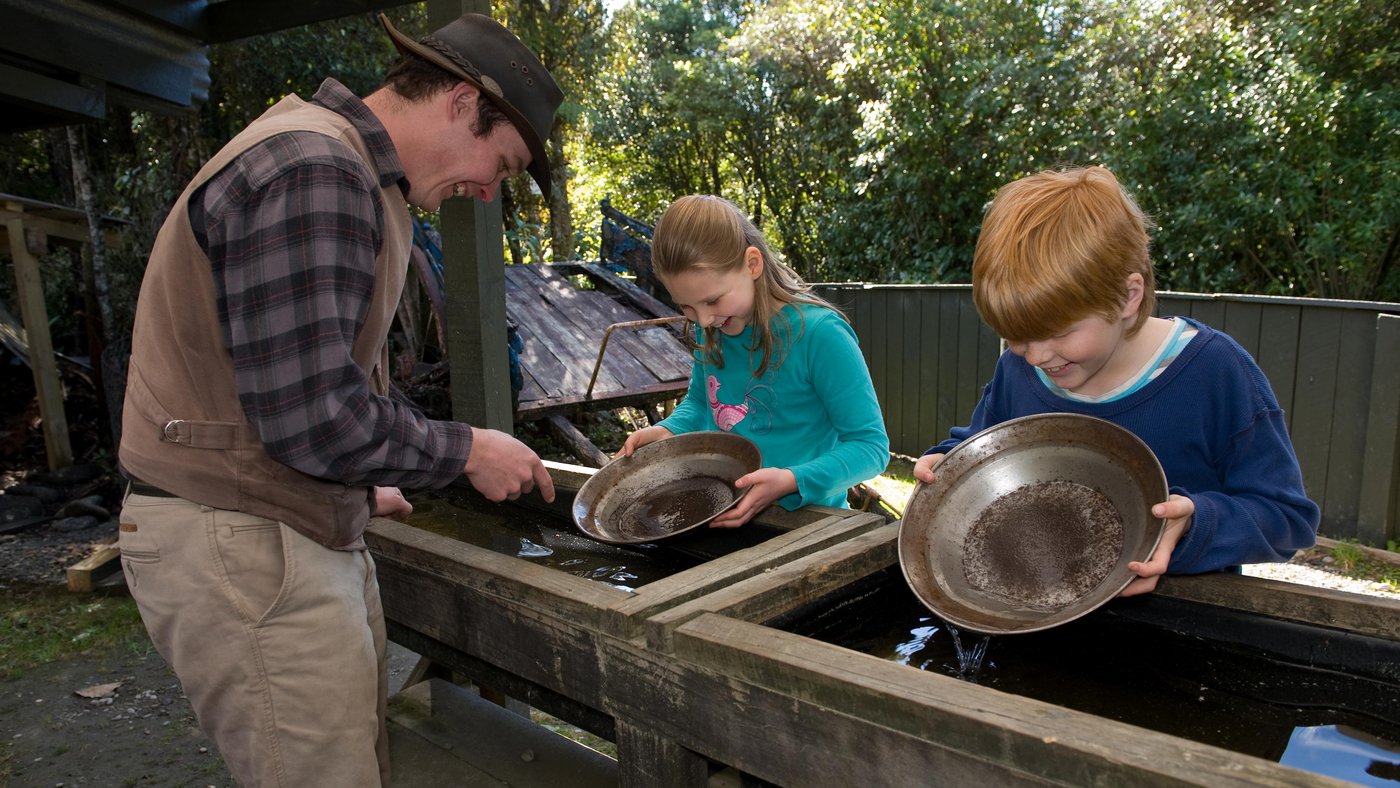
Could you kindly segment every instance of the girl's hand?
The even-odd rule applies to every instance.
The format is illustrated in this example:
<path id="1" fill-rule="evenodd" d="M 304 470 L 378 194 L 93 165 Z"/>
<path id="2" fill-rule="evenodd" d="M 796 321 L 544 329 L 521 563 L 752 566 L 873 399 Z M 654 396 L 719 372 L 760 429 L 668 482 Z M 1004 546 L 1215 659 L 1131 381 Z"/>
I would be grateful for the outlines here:
<path id="1" fill-rule="evenodd" d="M 1154 516 L 1167 519 L 1167 524 L 1157 547 L 1147 562 L 1129 562 L 1128 569 L 1138 575 L 1118 596 L 1131 596 L 1154 591 L 1161 576 L 1166 572 L 1175 546 L 1190 528 L 1195 504 L 1189 497 L 1172 494 L 1167 501 L 1154 505 L 1152 511 Z"/>
<path id="2" fill-rule="evenodd" d="M 734 508 L 724 512 L 711 521 L 710 526 L 716 528 L 734 528 L 742 525 L 777 500 L 798 490 L 797 482 L 793 472 L 785 468 L 763 468 L 739 478 L 735 483 L 736 488 L 742 489 L 749 488 L 748 492 L 739 501 Z"/>
<path id="3" fill-rule="evenodd" d="M 670 430 L 661 426 L 650 426 L 636 431 L 629 435 L 621 448 L 613 457 L 625 456 L 630 457 L 639 448 L 647 444 L 674 436 Z"/>
<path id="4" fill-rule="evenodd" d="M 945 455 L 941 453 L 922 455 L 914 464 L 913 475 L 917 480 L 926 484 L 932 484 L 935 479 L 934 468 L 944 459 Z"/>
<path id="5" fill-rule="evenodd" d="M 393 519 L 401 520 L 413 511 L 412 504 L 405 499 L 398 487 L 373 487 L 373 494 L 371 515 Z"/>

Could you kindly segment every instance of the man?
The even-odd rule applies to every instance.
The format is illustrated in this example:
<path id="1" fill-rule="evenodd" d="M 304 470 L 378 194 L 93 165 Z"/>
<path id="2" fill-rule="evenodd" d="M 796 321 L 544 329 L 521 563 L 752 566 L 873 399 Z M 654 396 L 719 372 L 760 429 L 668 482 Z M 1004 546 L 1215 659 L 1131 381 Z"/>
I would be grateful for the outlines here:
<path id="1" fill-rule="evenodd" d="M 408 205 L 433 212 L 451 195 L 493 199 L 501 179 L 527 170 L 547 196 L 550 172 L 543 144 L 563 95 L 537 57 L 506 29 L 482 15 L 465 15 L 415 43 L 380 18 L 401 54 L 382 87 L 362 100 L 328 78 L 309 103 L 290 95 L 242 131 L 201 170 L 175 204 L 155 241 L 138 301 L 119 460 L 132 481 L 121 517 L 120 542 L 128 583 L 157 649 L 175 670 L 203 728 L 219 748 L 236 780 L 245 785 L 379 785 L 388 783 L 384 625 L 374 566 L 361 537 L 372 513 L 398 517 L 412 510 L 396 488 L 442 486 L 460 474 L 492 501 L 535 491 L 552 501 L 553 486 L 538 457 L 510 434 L 429 420 L 387 394 L 387 334 L 406 274 L 412 235 Z"/>

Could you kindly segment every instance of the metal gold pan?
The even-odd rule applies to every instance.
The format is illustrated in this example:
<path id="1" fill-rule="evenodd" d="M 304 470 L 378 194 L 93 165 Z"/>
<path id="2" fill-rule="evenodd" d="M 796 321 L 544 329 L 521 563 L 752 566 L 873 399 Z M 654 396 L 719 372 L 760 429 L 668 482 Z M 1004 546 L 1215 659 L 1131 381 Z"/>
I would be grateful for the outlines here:
<path id="1" fill-rule="evenodd" d="M 1072 414 L 1040 414 L 1004 422 L 967 439 L 947 455 L 937 468 L 933 485 L 916 484 L 901 522 L 898 543 L 900 565 L 908 584 L 921 601 L 943 620 L 967 629 L 994 635 L 1044 630 L 1075 619 L 1108 602 L 1135 577 L 1126 564 L 1148 559 L 1161 538 L 1166 522 L 1151 515 L 1151 506 L 1167 499 L 1168 487 L 1162 468 L 1150 449 L 1131 432 L 1105 420 Z"/>
<path id="2" fill-rule="evenodd" d="M 708 523 L 716 516 L 735 505 L 746 491 L 733 488 L 736 479 L 761 467 L 760 451 L 750 440 L 724 431 L 685 433 L 642 446 L 630 457 L 618 457 L 599 470 L 580 487 L 572 509 L 574 524 L 583 533 L 600 541 L 616 544 L 651 543 L 678 535 Z"/>

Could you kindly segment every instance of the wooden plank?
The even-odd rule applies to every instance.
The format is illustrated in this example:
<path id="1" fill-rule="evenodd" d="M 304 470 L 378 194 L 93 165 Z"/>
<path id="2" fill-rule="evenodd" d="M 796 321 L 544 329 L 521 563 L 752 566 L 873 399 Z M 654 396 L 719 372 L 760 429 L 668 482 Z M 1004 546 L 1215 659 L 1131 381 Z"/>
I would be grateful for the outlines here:
<path id="1" fill-rule="evenodd" d="M 1291 434 L 1302 470 L 1307 494 L 1323 508 L 1323 531 L 1331 528 L 1330 503 L 1326 498 L 1327 466 L 1330 460 L 1334 407 L 1337 384 L 1337 353 L 1340 342 L 1341 314 L 1335 310 L 1304 308 L 1301 313 L 1298 352 L 1298 365 L 1293 399 L 1296 412 L 1292 422 Z"/>
<path id="2" fill-rule="evenodd" d="M 641 406 L 682 396 L 687 392 L 688 381 L 658 383 L 644 388 L 599 394 L 596 389 L 593 398 L 586 398 L 583 393 L 561 396 L 538 402 L 522 402 L 517 414 L 521 420 L 532 421 L 557 413 L 566 413 L 585 407 L 592 409 L 608 409 L 626 406 Z"/>
<path id="3" fill-rule="evenodd" d="M 1372 359 L 1372 376 L 1362 466 L 1362 485 L 1359 498 L 1357 538 L 1365 544 L 1383 548 L 1390 540 L 1400 540 L 1400 414 L 1400 325 L 1400 316 L 1377 315 L 1375 329 L 1376 342 Z"/>
<path id="4" fill-rule="evenodd" d="M 1222 330 L 1229 335 L 1257 360 L 1259 356 L 1261 323 L 1264 306 L 1256 303 L 1228 302 L 1225 305 L 1225 315 Z"/>
<path id="5" fill-rule="evenodd" d="M 937 292 L 940 302 L 937 349 L 938 382 L 935 390 L 936 400 L 937 425 L 936 434 L 946 436 L 951 428 L 959 423 L 957 408 L 959 389 L 967 383 L 958 379 L 959 332 L 960 322 L 958 304 L 959 292 L 942 290 Z"/>
<path id="6" fill-rule="evenodd" d="M 677 706 L 671 715 L 683 724 L 657 730 L 701 751 L 723 751 L 725 761 L 764 780 L 785 785 L 906 786 L 912 775 L 930 775 L 929 782 L 946 785 L 1180 785 L 1225 786 L 1339 783 L 1314 775 L 1304 775 L 1272 762 L 994 690 L 753 624 L 707 612 L 677 629 L 675 658 L 696 668 L 681 692 L 665 687 Z M 716 711 L 699 705 L 711 693 L 704 682 L 709 673 L 728 678 L 719 697 L 732 699 Z M 734 726 L 734 709 L 741 709 L 745 729 L 727 736 L 717 730 L 719 718 Z M 698 741 L 707 736 L 724 736 L 718 742 Z"/>
<path id="7" fill-rule="evenodd" d="M 875 527 L 801 560 L 778 563 L 746 578 L 735 577 L 733 582 L 659 613 L 647 616 L 645 624 L 646 640 L 649 647 L 663 653 L 672 651 L 674 630 L 704 612 L 715 612 L 740 620 L 762 623 L 794 610 L 850 583 L 870 575 L 897 562 L 897 526 L 892 524 Z"/>
<path id="8" fill-rule="evenodd" d="M 1238 610 L 1305 624 L 1345 630 L 1392 640 L 1400 636 L 1400 601 L 1241 575 L 1221 574 L 1164 576 L 1155 593 L 1176 599 Z"/>
<path id="9" fill-rule="evenodd" d="M 613 615 L 608 622 L 608 632 L 629 639 L 642 632 L 642 623 L 676 606 L 729 587 L 744 580 L 771 572 L 781 565 L 855 538 L 870 531 L 887 527 L 880 516 L 867 513 L 854 513 L 846 509 L 844 514 L 835 514 L 765 540 L 758 545 L 733 552 L 641 587 L 633 596 L 612 606 Z"/>
<path id="10" fill-rule="evenodd" d="M 551 343 L 537 334 L 533 319 L 522 318 L 516 313 L 515 319 L 517 332 L 521 338 L 523 346 L 520 355 L 522 370 L 530 375 L 538 382 L 546 397 L 557 397 L 566 394 L 566 385 L 571 375 L 577 376 L 578 372 L 567 367 L 551 350 Z"/>
<path id="11" fill-rule="evenodd" d="M 557 271 L 546 266 L 520 266 L 534 274 L 541 289 L 540 294 L 555 310 L 559 317 L 576 327 L 585 340 L 579 350 L 592 356 L 590 371 L 598 364 L 598 352 L 610 323 L 631 321 L 635 316 L 625 313 L 617 303 L 601 293 L 580 290 Z M 636 358 L 638 344 L 624 332 L 615 332 L 609 341 L 610 352 L 604 355 L 600 366 L 611 374 L 625 387 L 643 385 L 656 381 L 657 377 Z M 611 319 L 610 308 L 622 313 L 619 319 Z"/>
<path id="12" fill-rule="evenodd" d="M 634 284 L 619 277 L 596 263 L 585 263 L 580 267 L 601 284 L 616 292 L 639 309 L 645 317 L 666 317 L 678 314 L 676 310 L 642 290 Z M 567 264 L 555 264 L 563 268 Z"/>
<path id="13" fill-rule="evenodd" d="M 1214 328 L 1223 330 L 1225 322 L 1225 302 L 1213 299 L 1193 300 L 1190 306 L 1190 316 L 1198 321 Z"/>
<path id="14" fill-rule="evenodd" d="M 555 315 L 566 325 L 572 325 L 583 340 L 578 347 L 571 350 L 588 357 L 588 375 L 599 364 L 598 351 L 609 326 L 615 322 L 628 322 L 639 317 L 627 311 L 609 297 L 599 292 L 580 290 L 558 272 L 547 266 L 524 266 L 537 277 L 538 291 L 554 310 Z M 651 355 L 651 351 L 628 331 L 614 331 L 600 366 L 599 378 L 607 371 L 625 389 L 648 385 L 661 379 L 649 366 L 638 359 Z M 672 378 L 680 377 L 677 364 L 666 369 Z M 668 349 L 672 355 L 681 355 L 685 351 L 678 344 Z"/>
<path id="15" fill-rule="evenodd" d="M 17 213 L 5 222 L 9 237 L 10 252 L 15 274 L 16 293 L 30 351 L 29 355 L 40 413 L 48 463 L 51 470 L 72 465 L 73 455 L 60 380 L 52 341 L 38 260 L 30 252 L 25 241 L 24 221 Z M 13 204 L 6 204 L 13 211 L 18 207 Z"/>
<path id="16" fill-rule="evenodd" d="M 898 432 L 889 434 L 891 444 L 899 447 L 902 453 L 908 454 L 916 451 L 910 447 L 918 446 L 925 438 L 919 431 L 919 413 L 922 396 L 920 367 L 921 363 L 919 336 L 911 336 L 911 327 L 921 326 L 922 300 L 920 291 L 905 290 L 899 300 L 899 320 L 904 329 L 900 336 L 901 357 L 901 386 L 902 394 L 894 423 L 898 425 Z"/>
<path id="17" fill-rule="evenodd" d="M 870 297 L 871 337 L 871 347 L 870 370 L 877 397 L 882 414 L 888 414 L 892 405 L 890 400 L 889 359 L 887 348 L 889 341 L 889 298 L 887 290 L 871 288 L 868 292 Z M 889 417 L 885 416 L 886 425 L 890 423 Z"/>
<path id="18" fill-rule="evenodd" d="M 529 330 L 538 342 L 558 359 L 563 368 L 562 389 L 565 394 L 583 394 L 587 389 L 596 356 L 596 348 L 591 354 L 587 349 L 590 345 L 590 338 L 580 329 L 565 319 L 550 305 L 542 292 L 543 286 L 539 284 L 522 284 L 509 292 L 507 298 L 521 307 L 514 314 L 519 328 Z M 626 389 L 611 373 L 605 369 L 600 371 L 594 387 L 595 393 L 617 392 Z"/>
<path id="19" fill-rule="evenodd" d="M 1375 329 L 1376 316 L 1371 313 L 1349 310 L 1340 312 L 1340 333 L 1338 345 L 1334 352 L 1337 366 L 1337 384 L 1332 406 L 1331 443 L 1326 467 L 1324 520 L 1326 535 L 1335 538 L 1355 538 L 1364 466 L 1363 461 L 1368 428 L 1369 402 L 1376 336 Z M 1390 360 L 1392 367 L 1400 362 L 1400 356 Z"/>
<path id="20" fill-rule="evenodd" d="M 1260 347 L 1256 359 L 1269 381 L 1281 408 L 1285 411 L 1291 432 L 1293 427 L 1295 415 L 1293 406 L 1300 346 L 1301 309 L 1296 306 L 1280 306 L 1269 308 L 1261 314 L 1260 329 Z"/>
<path id="21" fill-rule="evenodd" d="M 938 298 L 935 291 L 925 291 L 921 296 L 925 306 L 921 310 L 917 341 L 920 356 L 919 373 L 919 385 L 920 397 L 918 429 L 922 439 L 911 446 L 900 446 L 895 451 L 915 457 L 920 456 L 924 450 L 946 437 L 938 418 L 937 394 L 940 369 L 937 356 L 939 345 L 939 328 L 941 324 L 941 310 L 944 306 L 944 299 Z"/>
<path id="22" fill-rule="evenodd" d="M 66 568 L 67 589 L 72 592 L 92 592 L 102 579 L 120 570 L 120 551 L 116 544 L 100 546 L 88 557 Z"/>
<path id="23" fill-rule="evenodd" d="M 969 294 L 959 294 L 957 300 L 959 345 L 958 349 L 957 374 L 959 382 L 953 420 L 960 425 L 969 424 L 983 387 L 979 373 L 979 361 L 985 350 L 979 345 L 983 341 L 981 320 Z"/>

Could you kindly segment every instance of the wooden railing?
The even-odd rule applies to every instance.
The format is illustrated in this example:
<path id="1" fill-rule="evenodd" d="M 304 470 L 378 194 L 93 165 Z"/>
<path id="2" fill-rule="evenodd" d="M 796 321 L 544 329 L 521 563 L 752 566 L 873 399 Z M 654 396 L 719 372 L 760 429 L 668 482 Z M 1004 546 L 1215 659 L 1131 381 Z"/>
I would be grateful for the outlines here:
<path id="1" fill-rule="evenodd" d="M 1400 537 L 1400 329 L 1400 304 L 1240 295 L 1208 295 L 1159 293 L 1158 315 L 1185 315 L 1227 332 L 1258 360 L 1285 411 L 1309 495 L 1323 507 L 1321 533 L 1335 539 L 1353 539 L 1381 548 Z M 981 322 L 971 300 L 971 285 L 891 285 L 832 284 L 818 286 L 818 292 L 846 310 L 855 327 L 879 397 L 894 452 L 916 456 L 947 435 L 950 428 L 967 422 L 1000 353 L 1000 339 Z"/>

